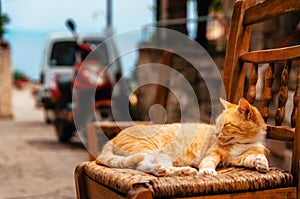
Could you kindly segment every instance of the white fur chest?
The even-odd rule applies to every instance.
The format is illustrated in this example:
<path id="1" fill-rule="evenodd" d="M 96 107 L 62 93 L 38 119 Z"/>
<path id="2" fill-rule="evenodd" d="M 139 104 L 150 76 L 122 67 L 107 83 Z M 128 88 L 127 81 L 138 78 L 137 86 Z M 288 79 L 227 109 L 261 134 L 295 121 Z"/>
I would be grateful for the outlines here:
<path id="1" fill-rule="evenodd" d="M 223 163 L 226 165 L 230 164 L 230 162 L 234 160 L 239 159 L 242 154 L 252 148 L 256 147 L 265 146 L 260 142 L 256 143 L 252 143 L 240 144 L 235 144 L 230 151 L 230 158 L 225 162 Z"/>

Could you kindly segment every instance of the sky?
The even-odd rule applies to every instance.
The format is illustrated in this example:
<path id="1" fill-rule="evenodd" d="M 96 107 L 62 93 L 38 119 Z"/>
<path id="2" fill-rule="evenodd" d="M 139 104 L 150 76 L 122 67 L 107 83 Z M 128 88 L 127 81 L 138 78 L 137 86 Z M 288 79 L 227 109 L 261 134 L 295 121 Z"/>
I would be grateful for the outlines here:
<path id="1" fill-rule="evenodd" d="M 41 31 L 47 32 L 48 31 L 61 31 L 65 30 L 64 20 L 68 18 L 73 18 L 77 23 L 78 31 L 100 31 L 105 27 L 106 11 L 106 0 L 53 0 L 49 1 L 41 0 L 1 0 L 2 2 L 3 12 L 8 14 L 11 18 L 11 22 L 8 27 L 14 30 Z M 111 0 L 113 3 L 113 24 L 115 31 L 119 33 L 140 27 L 146 23 L 150 23 L 154 20 L 153 5 L 154 0 Z"/>
<path id="2" fill-rule="evenodd" d="M 5 37 L 11 45 L 12 51 L 12 67 L 14 71 L 21 71 L 34 80 L 38 80 L 41 66 L 41 60 L 45 42 L 48 35 L 53 32 L 67 32 L 65 25 L 65 19 L 72 18 L 77 24 L 78 33 L 100 32 L 104 31 L 106 24 L 106 0 L 53 0 L 49 1 L 41 0 L 0 0 L 2 4 L 2 12 L 8 15 L 10 19 L 10 23 L 6 26 L 7 32 Z M 122 34 L 126 34 L 126 32 L 138 29 L 146 24 L 153 23 L 154 19 L 154 15 L 153 6 L 154 0 L 113 0 L 113 16 L 112 20 L 113 30 L 115 35 Z M 136 38 L 130 43 L 135 46 L 140 38 Z"/>

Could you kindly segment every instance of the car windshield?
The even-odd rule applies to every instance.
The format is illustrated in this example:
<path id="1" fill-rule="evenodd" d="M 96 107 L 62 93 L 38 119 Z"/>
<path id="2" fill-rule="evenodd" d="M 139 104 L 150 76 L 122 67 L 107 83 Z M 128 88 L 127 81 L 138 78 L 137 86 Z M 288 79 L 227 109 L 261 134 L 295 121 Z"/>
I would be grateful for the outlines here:
<path id="1" fill-rule="evenodd" d="M 50 65 L 53 66 L 73 66 L 75 62 L 76 44 L 76 42 L 74 41 L 65 41 L 61 42 L 58 42 L 54 43 L 51 54 L 50 61 Z"/>
<path id="2" fill-rule="evenodd" d="M 50 61 L 50 66 L 55 66 L 55 67 L 59 66 L 63 67 L 68 66 L 72 67 L 75 63 L 76 59 L 76 42 L 74 41 L 62 41 L 54 43 L 51 54 Z M 95 59 L 99 61 L 104 65 L 107 65 L 109 61 L 108 52 L 107 46 L 103 43 L 99 46 L 96 46 L 102 42 L 102 40 L 96 40 L 90 39 L 92 40 L 85 39 L 83 42 L 95 47 L 98 47 L 89 55 L 88 59 Z"/>

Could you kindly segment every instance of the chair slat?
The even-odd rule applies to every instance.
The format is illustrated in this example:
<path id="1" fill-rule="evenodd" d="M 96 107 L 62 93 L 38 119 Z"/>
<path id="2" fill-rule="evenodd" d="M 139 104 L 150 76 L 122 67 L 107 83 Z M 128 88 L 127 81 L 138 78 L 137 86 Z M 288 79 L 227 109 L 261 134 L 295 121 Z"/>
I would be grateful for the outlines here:
<path id="1" fill-rule="evenodd" d="M 297 110 L 298 105 L 299 107 L 300 91 L 300 68 L 297 73 L 296 80 L 296 89 L 294 94 L 293 101 L 294 105 L 291 117 L 291 126 L 294 127 L 296 126 Z"/>
<path id="2" fill-rule="evenodd" d="M 267 122 L 269 114 L 269 105 L 272 99 L 272 87 L 274 80 L 274 71 L 275 63 L 270 63 L 266 72 L 265 77 L 264 86 L 264 90 L 262 98 L 262 108 L 261 113 L 265 121 L 266 122 Z"/>
<path id="3" fill-rule="evenodd" d="M 300 10 L 300 5 L 298 1 L 299 0 L 289 1 L 278 0 L 275 0 L 271 1 L 264 1 L 255 5 L 255 6 L 251 7 L 245 11 L 244 25 L 248 25 L 268 20 L 272 18 L 277 17 L 284 14 L 294 12 L 298 10 Z M 277 5 L 282 5 L 280 6 L 275 6 Z"/>
<path id="4" fill-rule="evenodd" d="M 244 62 L 242 68 L 241 73 L 240 71 L 238 82 L 234 85 L 236 85 L 236 90 L 234 94 L 234 98 L 232 100 L 233 102 L 237 102 L 241 99 L 240 98 L 244 96 L 245 79 L 246 77 L 247 69 L 249 66 L 250 65 L 251 67 L 251 63 Z"/>
<path id="5" fill-rule="evenodd" d="M 255 100 L 256 96 L 256 85 L 258 78 L 258 64 L 253 64 L 253 67 L 252 65 L 251 70 L 249 80 L 250 81 L 247 95 L 247 100 L 248 98 L 249 103 L 253 104 Z"/>
<path id="6" fill-rule="evenodd" d="M 281 76 L 281 85 L 278 96 L 278 106 L 275 117 L 275 121 L 277 126 L 280 126 L 282 123 L 284 119 L 285 113 L 285 107 L 288 97 L 288 90 L 289 74 L 291 66 L 291 62 L 289 60 L 284 66 Z"/>
<path id="7" fill-rule="evenodd" d="M 287 47 L 274 49 L 270 50 L 264 50 L 254 51 L 246 53 L 241 54 L 239 57 L 240 60 L 253 63 L 266 63 L 282 61 L 297 59 L 300 59 L 300 53 L 299 55 L 300 49 L 300 45 L 296 45 L 296 46 Z"/>
<path id="8" fill-rule="evenodd" d="M 237 95 L 240 95 L 241 93 L 235 86 L 239 84 L 239 79 L 240 79 L 239 75 L 242 69 L 240 68 L 238 60 L 239 56 L 239 52 L 247 52 L 250 46 L 250 41 L 251 37 L 252 27 L 248 26 L 244 29 L 242 25 L 244 17 L 244 10 L 249 7 L 255 4 L 256 0 L 250 0 L 244 1 L 236 1 L 234 6 L 231 23 L 230 28 L 230 32 L 229 36 L 228 41 L 236 41 L 234 42 L 228 42 L 226 49 L 226 54 L 224 62 L 224 71 L 223 80 L 226 91 L 226 98 L 231 102 L 236 103 L 239 101 L 236 101 Z M 243 95 L 239 96 L 242 97 Z"/>
<path id="9" fill-rule="evenodd" d="M 294 140 L 295 130 L 294 128 L 292 129 L 288 127 L 282 126 L 278 126 L 268 125 L 267 128 L 267 136 L 265 136 L 269 139 L 271 139 L 283 141 L 292 141 Z"/>

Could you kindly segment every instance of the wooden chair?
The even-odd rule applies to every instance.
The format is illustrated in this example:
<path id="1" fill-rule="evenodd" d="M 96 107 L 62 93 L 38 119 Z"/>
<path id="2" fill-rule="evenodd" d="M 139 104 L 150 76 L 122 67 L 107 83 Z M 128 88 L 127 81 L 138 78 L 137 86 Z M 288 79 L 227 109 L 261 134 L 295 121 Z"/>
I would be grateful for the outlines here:
<path id="1" fill-rule="evenodd" d="M 267 138 L 285 141 L 293 141 L 293 154 L 291 171 L 287 171 L 271 166 L 269 171 L 265 173 L 260 173 L 254 170 L 243 168 L 225 168 L 218 170 L 218 176 L 171 177 L 157 177 L 134 170 L 128 169 L 109 168 L 104 166 L 97 165 L 94 161 L 87 162 L 77 166 L 75 173 L 75 178 L 77 194 L 77 198 L 139 198 L 143 199 L 152 198 L 205 198 L 203 199 L 231 198 L 300 198 L 299 183 L 300 121 L 299 112 L 300 114 L 300 106 L 298 106 L 300 95 L 300 72 L 298 72 L 297 81 L 297 88 L 295 92 L 294 103 L 295 106 L 291 118 L 292 127 L 284 126 L 280 126 L 283 120 L 285 112 L 285 105 L 287 98 L 288 75 L 290 70 L 300 58 L 300 45 L 283 48 L 264 50 L 249 52 L 250 41 L 251 37 L 251 25 L 257 23 L 276 17 L 280 15 L 300 10 L 300 2 L 293 0 L 268 0 L 258 3 L 252 0 L 239 0 L 235 2 L 225 60 L 224 71 L 224 82 L 228 101 L 235 102 L 244 95 L 254 105 L 261 104 L 260 108 L 263 116 L 266 120 L 273 115 L 269 114 L 269 105 L 272 98 L 272 84 L 274 77 L 274 67 L 280 67 L 279 63 L 283 63 L 284 65 L 281 77 L 281 84 L 278 96 L 278 106 L 275 116 L 276 125 L 269 124 L 267 131 Z M 262 63 L 269 64 L 265 77 L 265 85 L 262 100 L 256 101 L 256 87 L 258 72 L 257 72 Z M 246 70 L 251 67 L 249 88 L 245 89 Z M 248 91 L 244 94 L 244 90 Z"/>

